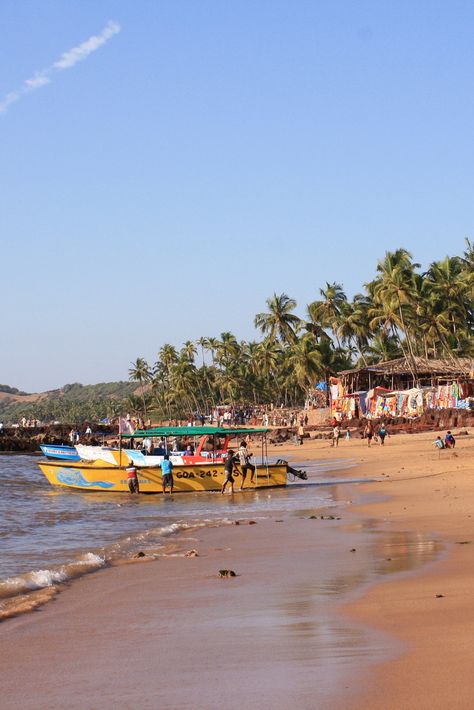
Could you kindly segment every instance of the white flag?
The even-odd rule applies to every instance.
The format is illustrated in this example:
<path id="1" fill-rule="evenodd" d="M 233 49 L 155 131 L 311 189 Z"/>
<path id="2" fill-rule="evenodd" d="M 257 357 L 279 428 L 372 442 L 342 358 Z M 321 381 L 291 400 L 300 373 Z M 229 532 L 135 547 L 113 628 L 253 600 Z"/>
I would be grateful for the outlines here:
<path id="1" fill-rule="evenodd" d="M 120 416 L 119 421 L 119 434 L 132 434 L 134 433 L 134 429 L 130 421 Z"/>

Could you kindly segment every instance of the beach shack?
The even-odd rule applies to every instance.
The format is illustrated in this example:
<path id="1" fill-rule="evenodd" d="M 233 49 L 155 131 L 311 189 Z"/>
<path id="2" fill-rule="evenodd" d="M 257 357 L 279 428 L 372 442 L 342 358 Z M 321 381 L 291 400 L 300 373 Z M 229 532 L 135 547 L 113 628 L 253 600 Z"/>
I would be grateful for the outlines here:
<path id="1" fill-rule="evenodd" d="M 430 359 L 419 357 L 408 358 L 404 357 L 393 360 L 339 372 L 337 377 L 330 378 L 330 399 L 331 415 L 339 420 L 356 418 L 405 417 L 412 418 L 420 416 L 426 411 L 432 409 L 474 409 L 474 361 L 470 358 Z"/>

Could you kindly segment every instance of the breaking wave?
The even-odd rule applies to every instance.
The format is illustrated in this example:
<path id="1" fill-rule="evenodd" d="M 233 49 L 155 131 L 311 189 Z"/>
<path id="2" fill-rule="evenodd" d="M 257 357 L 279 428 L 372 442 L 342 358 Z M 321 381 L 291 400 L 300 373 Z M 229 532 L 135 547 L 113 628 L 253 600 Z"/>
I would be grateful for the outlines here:
<path id="1" fill-rule="evenodd" d="M 195 523 L 175 522 L 126 537 L 101 550 L 101 554 L 91 551 L 81 554 L 78 558 L 63 564 L 43 569 L 32 570 L 25 573 L 9 577 L 0 582 L 0 621 L 35 609 L 54 598 L 68 583 L 77 578 L 93 572 L 108 565 L 120 564 L 133 558 L 138 550 L 145 551 L 145 556 L 152 558 L 165 555 L 176 556 L 176 546 L 165 541 L 181 532 L 206 526 L 210 521 L 200 521 Z"/>

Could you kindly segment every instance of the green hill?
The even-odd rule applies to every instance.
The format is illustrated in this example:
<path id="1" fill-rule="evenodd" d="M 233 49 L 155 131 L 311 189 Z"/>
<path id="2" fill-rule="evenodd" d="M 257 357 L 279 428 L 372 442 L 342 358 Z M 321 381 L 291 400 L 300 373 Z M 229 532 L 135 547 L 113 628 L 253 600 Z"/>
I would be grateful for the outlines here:
<path id="1" fill-rule="evenodd" d="M 59 389 L 37 394 L 27 394 L 7 385 L 0 386 L 0 420 L 6 425 L 18 423 L 23 417 L 28 420 L 38 420 L 43 423 L 50 423 L 56 421 L 62 423 L 80 423 L 86 421 L 95 422 L 104 418 L 116 416 L 129 410 L 133 403 L 133 396 L 137 387 L 136 383 L 120 381 L 90 385 L 83 385 L 79 383 L 68 384 Z"/>
<path id="2" fill-rule="evenodd" d="M 14 387 L 11 387 L 7 385 L 1 385 L 0 383 L 0 392 L 16 395 L 27 395 L 28 393 L 21 391 Z"/>

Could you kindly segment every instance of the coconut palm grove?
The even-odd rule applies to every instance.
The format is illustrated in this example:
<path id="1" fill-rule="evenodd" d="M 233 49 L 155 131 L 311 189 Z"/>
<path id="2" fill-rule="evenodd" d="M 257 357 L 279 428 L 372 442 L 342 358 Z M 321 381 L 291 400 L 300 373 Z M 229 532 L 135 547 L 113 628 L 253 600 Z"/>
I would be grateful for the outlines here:
<path id="1" fill-rule="evenodd" d="M 377 264 L 374 278 L 350 301 L 340 283 L 327 283 L 319 291 L 318 298 L 307 305 L 304 315 L 298 315 L 298 304 L 289 294 L 276 292 L 266 302 L 266 309 L 255 315 L 254 323 L 262 338 L 254 341 L 238 341 L 231 331 L 221 333 L 218 337 L 204 336 L 196 341 L 186 341 L 181 349 L 165 343 L 159 351 L 156 363 L 151 365 L 139 357 L 129 370 L 129 378 L 140 386 L 141 396 L 132 398 L 134 409 L 157 418 L 185 418 L 197 412 L 208 413 L 218 403 L 281 404 L 290 407 L 300 406 L 318 383 L 344 369 L 376 363 L 400 357 L 452 358 L 474 356 L 474 245 L 467 239 L 464 254 L 432 263 L 426 271 L 422 271 L 409 252 L 402 248 L 387 253 Z"/>

